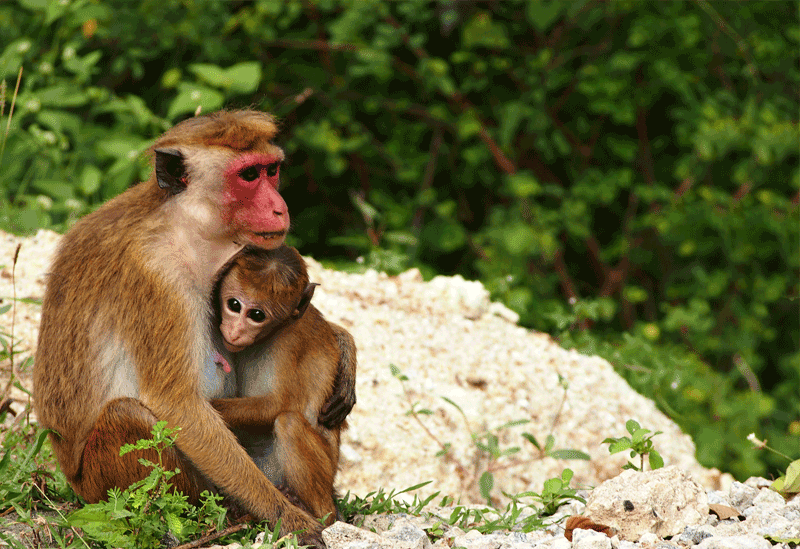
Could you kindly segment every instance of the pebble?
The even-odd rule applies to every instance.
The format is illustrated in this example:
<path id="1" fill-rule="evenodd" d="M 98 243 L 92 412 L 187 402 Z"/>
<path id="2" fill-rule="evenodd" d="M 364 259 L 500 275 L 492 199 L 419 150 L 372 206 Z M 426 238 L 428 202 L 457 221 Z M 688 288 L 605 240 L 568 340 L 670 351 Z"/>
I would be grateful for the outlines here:
<path id="1" fill-rule="evenodd" d="M 788 503 L 778 494 L 764 487 L 751 499 L 745 519 L 740 521 L 736 518 L 714 521 L 715 515 L 709 514 L 704 524 L 685 526 L 679 534 L 663 538 L 651 532 L 645 533 L 636 541 L 620 540 L 618 536 L 610 537 L 596 531 L 575 529 L 572 542 L 564 538 L 563 524 L 550 531 L 539 531 L 528 533 L 505 531 L 482 534 L 477 530 L 463 531 L 456 527 L 443 526 L 435 517 L 447 517 L 447 508 L 426 508 L 420 517 L 405 515 L 383 515 L 366 517 L 366 526 L 375 532 L 361 528 L 363 538 L 353 537 L 358 530 L 352 525 L 337 522 L 326 530 L 325 539 L 330 540 L 329 549 L 360 549 L 366 547 L 390 547 L 397 549 L 412 547 L 416 549 L 447 549 L 451 547 L 463 547 L 467 549 L 738 549 L 789 549 L 791 540 L 797 540 L 800 535 L 800 495 Z M 734 483 L 729 491 L 707 490 L 709 501 L 713 496 L 723 498 L 728 502 L 737 501 L 742 492 L 743 483 Z M 434 524 L 445 529 L 444 535 L 428 544 L 425 534 Z M 341 543 L 335 543 L 336 539 L 347 539 Z M 584 512 L 579 505 L 578 513 Z"/>

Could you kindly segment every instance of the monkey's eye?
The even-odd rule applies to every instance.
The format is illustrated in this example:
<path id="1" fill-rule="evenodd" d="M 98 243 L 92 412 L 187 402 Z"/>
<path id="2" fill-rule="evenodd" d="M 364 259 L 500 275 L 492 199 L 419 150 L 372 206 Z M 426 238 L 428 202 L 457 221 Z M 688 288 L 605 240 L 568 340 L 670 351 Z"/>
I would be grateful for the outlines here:
<path id="1" fill-rule="evenodd" d="M 239 172 L 239 176 L 246 181 L 251 182 L 256 180 L 259 176 L 259 169 L 255 166 L 251 166 L 246 168 Z"/>
<path id="2" fill-rule="evenodd" d="M 241 304 L 237 299 L 233 298 L 229 298 L 226 303 L 227 306 L 229 310 L 235 313 L 239 313 L 241 310 Z"/>
<path id="3" fill-rule="evenodd" d="M 279 167 L 279 163 L 275 162 L 268 165 L 267 166 L 267 175 L 270 177 L 277 175 Z"/>
<path id="4" fill-rule="evenodd" d="M 257 309 L 252 309 L 247 312 L 247 317 L 254 321 L 258 323 L 263 323 L 266 319 L 266 315 L 263 310 Z"/>

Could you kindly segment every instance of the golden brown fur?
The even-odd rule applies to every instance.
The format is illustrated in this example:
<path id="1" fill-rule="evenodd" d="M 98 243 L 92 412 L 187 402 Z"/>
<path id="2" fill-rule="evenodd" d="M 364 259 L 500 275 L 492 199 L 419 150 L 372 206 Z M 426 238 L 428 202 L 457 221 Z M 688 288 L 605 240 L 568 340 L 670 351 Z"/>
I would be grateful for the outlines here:
<path id="1" fill-rule="evenodd" d="M 51 269 L 44 300 L 34 376 L 35 406 L 41 426 L 54 430 L 51 439 L 60 465 L 74 489 L 90 503 L 105 497 L 110 487 L 125 488 L 143 475 L 136 452 L 119 457 L 119 445 L 146 437 L 156 419 L 181 427 L 176 450 L 167 453 L 167 467 L 177 464 L 183 472 L 175 478 L 176 487 L 196 500 L 201 490 L 212 485 L 242 504 L 247 511 L 274 524 L 280 517 L 283 533 L 306 529 L 305 543 L 321 544 L 319 523 L 289 502 L 262 474 L 202 394 L 199 378 L 210 349 L 208 300 L 216 272 L 247 242 L 273 247 L 282 243 L 289 216 L 277 191 L 277 177 L 263 175 L 267 206 L 251 203 L 249 211 L 234 200 L 224 201 L 242 153 L 282 160 L 282 151 L 270 143 L 277 129 L 271 115 L 242 110 L 188 120 L 166 133 L 153 147 L 156 165 L 167 148 L 185 161 L 185 171 L 162 188 L 156 174 L 80 220 L 64 237 Z"/>
<path id="2" fill-rule="evenodd" d="M 296 249 L 283 247 L 275 250 L 247 251 L 236 258 L 222 283 L 224 296 L 233 296 L 244 302 L 257 304 L 266 314 L 263 331 L 254 344 L 237 353 L 234 359 L 239 398 L 213 399 L 212 403 L 270 479 L 298 497 L 316 518 L 328 517 L 329 525 L 337 518 L 333 497 L 333 482 L 338 465 L 341 424 L 330 429 L 319 423 L 318 417 L 339 379 L 348 380 L 344 384 L 354 384 L 356 367 L 355 344 L 349 333 L 341 327 L 326 321 L 318 310 L 307 302 L 302 306 L 305 312 L 295 319 L 297 308 L 308 282 L 305 264 Z"/>

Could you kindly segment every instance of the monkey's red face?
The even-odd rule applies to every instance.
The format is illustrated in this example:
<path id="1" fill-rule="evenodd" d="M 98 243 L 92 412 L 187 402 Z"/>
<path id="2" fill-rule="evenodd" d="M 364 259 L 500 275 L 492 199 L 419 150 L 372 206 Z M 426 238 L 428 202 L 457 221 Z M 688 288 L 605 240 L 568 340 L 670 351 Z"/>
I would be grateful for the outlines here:
<path id="1" fill-rule="evenodd" d="M 280 165 L 283 159 L 283 154 L 247 153 L 234 160 L 225 171 L 224 214 L 227 222 L 238 230 L 247 243 L 266 249 L 274 249 L 283 244 L 289 228 L 289 215 L 287 206 L 278 191 L 280 180 Z"/>

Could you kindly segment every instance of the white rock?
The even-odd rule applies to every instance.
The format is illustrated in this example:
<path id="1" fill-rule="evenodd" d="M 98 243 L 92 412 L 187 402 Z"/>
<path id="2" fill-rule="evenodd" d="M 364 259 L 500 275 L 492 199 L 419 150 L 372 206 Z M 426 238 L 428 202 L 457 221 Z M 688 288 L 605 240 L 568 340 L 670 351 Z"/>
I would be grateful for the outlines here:
<path id="1" fill-rule="evenodd" d="M 762 537 L 750 533 L 750 535 L 725 537 L 714 537 L 703 540 L 695 549 L 772 549 L 772 544 Z"/>
<path id="2" fill-rule="evenodd" d="M 547 541 L 540 543 L 535 546 L 536 549 L 572 549 L 572 542 L 568 541 L 565 537 L 559 536 Z"/>
<path id="3" fill-rule="evenodd" d="M 660 540 L 659 536 L 651 532 L 647 532 L 642 535 L 639 540 L 639 544 L 643 547 L 652 547 L 656 545 Z"/>
<path id="4" fill-rule="evenodd" d="M 595 488 L 589 498 L 584 514 L 595 522 L 616 528 L 621 539 L 632 541 L 638 540 L 644 533 L 650 532 L 662 537 L 673 536 L 683 531 L 685 527 L 704 523 L 709 515 L 706 491 L 681 469 L 672 466 L 653 471 L 641 472 L 629 470 Z"/>
<path id="5" fill-rule="evenodd" d="M 430 547 L 430 542 L 425 531 L 415 525 L 407 519 L 401 518 L 396 521 L 389 530 L 383 533 L 384 538 L 398 541 L 403 543 L 402 547 L 407 547 L 410 549 L 426 549 Z"/>
<path id="6" fill-rule="evenodd" d="M 602 533 L 590 530 L 577 529 L 573 531 L 573 549 L 612 549 L 612 542 L 609 537 Z"/>
<path id="7" fill-rule="evenodd" d="M 405 546 L 396 545 L 398 542 L 391 540 L 386 540 L 377 534 L 354 526 L 343 522 L 336 522 L 331 526 L 322 531 L 322 536 L 325 543 L 329 549 L 388 549 Z"/>
<path id="8" fill-rule="evenodd" d="M 733 482 L 730 489 L 730 496 L 729 494 L 730 505 L 742 512 L 752 505 L 754 499 L 758 493 L 758 489 L 748 485 L 738 482 Z"/>
<path id="9" fill-rule="evenodd" d="M 755 506 L 770 508 L 776 511 L 782 510 L 786 503 L 783 497 L 778 493 L 768 488 L 762 488 L 754 499 L 752 504 Z"/>
<path id="10" fill-rule="evenodd" d="M 418 268 L 412 268 L 396 276 L 399 281 L 409 282 L 423 282 L 423 277 L 421 273 Z"/>
<path id="11" fill-rule="evenodd" d="M 492 302 L 489 306 L 488 311 L 489 313 L 504 319 L 511 323 L 516 324 L 519 322 L 520 315 L 503 304 L 498 302 Z"/>

